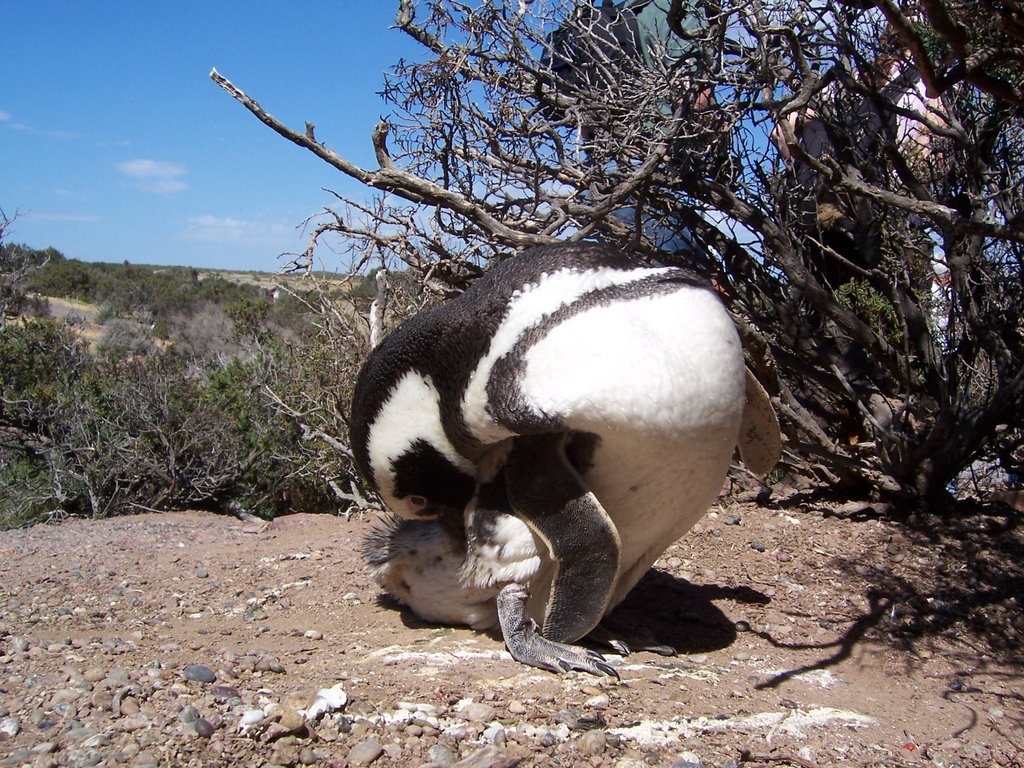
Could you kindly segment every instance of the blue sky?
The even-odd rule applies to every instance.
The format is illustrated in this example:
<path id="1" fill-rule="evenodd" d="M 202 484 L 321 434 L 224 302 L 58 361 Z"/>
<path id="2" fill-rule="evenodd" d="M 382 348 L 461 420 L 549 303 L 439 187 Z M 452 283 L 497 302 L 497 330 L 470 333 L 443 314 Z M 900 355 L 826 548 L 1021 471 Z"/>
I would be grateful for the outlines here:
<path id="1" fill-rule="evenodd" d="M 311 0 L 297 4 L 251 1 L 149 3 L 22 0 L 4 4 L 0 46 L 0 206 L 8 216 L 19 214 L 6 239 L 39 248 L 53 246 L 72 259 L 273 271 L 285 264 L 279 254 L 305 248 L 302 220 L 333 202 L 323 188 L 365 200 L 368 193 L 309 153 L 271 132 L 208 78 L 214 67 L 278 118 L 299 130 L 307 120 L 316 124 L 317 138 L 356 162 L 375 168 L 369 136 L 377 119 L 388 110 L 379 97 L 384 71 L 402 57 L 415 58 L 420 50 L 402 33 L 391 28 L 398 0 Z"/>

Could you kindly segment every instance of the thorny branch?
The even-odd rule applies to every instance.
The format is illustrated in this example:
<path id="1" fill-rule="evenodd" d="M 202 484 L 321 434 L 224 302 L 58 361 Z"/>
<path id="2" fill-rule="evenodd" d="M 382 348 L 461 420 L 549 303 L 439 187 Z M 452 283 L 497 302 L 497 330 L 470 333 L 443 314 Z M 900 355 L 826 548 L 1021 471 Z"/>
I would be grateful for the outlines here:
<path id="1" fill-rule="evenodd" d="M 943 0 L 852 2 L 837 5 L 785 0 L 673 3 L 664 24 L 676 34 L 657 39 L 643 56 L 622 56 L 609 48 L 597 14 L 576 12 L 579 5 L 555 0 L 415 3 L 399 0 L 396 26 L 424 49 L 423 61 L 398 63 L 386 76 L 384 94 L 394 111 L 370 132 L 378 169 L 363 169 L 321 144 L 310 131 L 291 131 L 215 71 L 211 77 L 263 123 L 379 194 L 372 203 L 348 200 L 313 232 L 307 259 L 322 236 L 341 235 L 362 265 L 410 268 L 435 294 L 463 288 L 489 262 L 526 247 L 562 239 L 596 238 L 624 245 L 647 260 L 688 266 L 712 277 L 759 352 L 750 361 L 775 396 L 790 442 L 790 471 L 847 494 L 885 494 L 904 501 L 941 495 L 960 469 L 979 457 L 1019 467 L 1024 415 L 1021 279 L 1024 256 L 1024 130 L 1020 122 L 1023 25 L 1017 0 L 996 4 L 992 23 L 967 24 L 962 7 Z M 563 65 L 589 60 L 593 66 L 567 79 Z"/>

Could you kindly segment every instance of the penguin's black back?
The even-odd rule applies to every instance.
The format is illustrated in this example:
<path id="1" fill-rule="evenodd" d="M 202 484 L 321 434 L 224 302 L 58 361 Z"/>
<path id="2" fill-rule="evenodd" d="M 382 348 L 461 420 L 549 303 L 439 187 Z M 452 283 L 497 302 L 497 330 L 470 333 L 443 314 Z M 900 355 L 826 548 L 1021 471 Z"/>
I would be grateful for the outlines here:
<path id="1" fill-rule="evenodd" d="M 469 379 L 481 358 L 487 353 L 494 335 L 505 316 L 514 294 L 529 285 L 538 283 L 544 275 L 564 269 L 583 271 L 598 269 L 630 270 L 644 265 L 616 248 L 596 243 L 556 243 L 529 249 L 492 267 L 461 295 L 442 306 L 414 315 L 389 334 L 371 353 L 359 374 L 353 398 L 350 434 L 357 469 L 373 483 L 368 454 L 369 431 L 396 384 L 410 370 L 431 378 L 440 395 L 442 423 L 453 445 L 464 455 L 471 456 L 478 447 L 463 423 L 461 401 Z M 691 273 L 685 273 L 694 283 L 706 285 L 706 281 Z"/>

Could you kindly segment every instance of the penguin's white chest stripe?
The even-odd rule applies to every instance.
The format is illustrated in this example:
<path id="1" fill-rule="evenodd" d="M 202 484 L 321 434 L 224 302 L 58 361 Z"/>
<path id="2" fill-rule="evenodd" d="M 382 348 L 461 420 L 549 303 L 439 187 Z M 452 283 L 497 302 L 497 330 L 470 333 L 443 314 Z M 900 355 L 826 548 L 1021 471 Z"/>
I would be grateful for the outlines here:
<path id="1" fill-rule="evenodd" d="M 440 413 L 440 396 L 431 379 L 415 371 L 409 371 L 395 385 L 380 411 L 380 415 L 369 430 L 368 449 L 370 464 L 374 469 L 377 486 L 385 497 L 389 496 L 395 480 L 391 461 L 407 451 L 418 441 L 425 441 L 436 449 L 452 463 L 470 475 L 476 475 L 475 466 L 457 452 L 445 435 Z M 391 498 L 385 498 L 391 507 Z"/>
<path id="2" fill-rule="evenodd" d="M 744 369 L 740 343 L 733 321 L 716 296 L 705 289 L 684 287 L 668 293 L 621 300 L 588 309 L 562 321 L 524 352 L 520 391 L 525 401 L 539 414 L 557 414 L 562 425 L 603 435 L 605 430 L 650 434 L 667 434 L 686 441 L 708 430 L 724 430 L 733 446 L 744 397 Z"/>
<path id="3" fill-rule="evenodd" d="M 494 335 L 487 353 L 478 364 L 471 375 L 462 403 L 463 418 L 471 433 L 482 442 L 489 443 L 512 436 L 512 432 L 496 424 L 487 411 L 487 387 L 495 363 L 510 352 L 523 333 L 552 313 L 589 293 L 613 286 L 637 282 L 653 276 L 670 272 L 669 268 L 618 269 L 602 268 L 589 270 L 563 269 L 543 276 L 537 283 L 525 286 L 512 297 L 507 314 Z"/>

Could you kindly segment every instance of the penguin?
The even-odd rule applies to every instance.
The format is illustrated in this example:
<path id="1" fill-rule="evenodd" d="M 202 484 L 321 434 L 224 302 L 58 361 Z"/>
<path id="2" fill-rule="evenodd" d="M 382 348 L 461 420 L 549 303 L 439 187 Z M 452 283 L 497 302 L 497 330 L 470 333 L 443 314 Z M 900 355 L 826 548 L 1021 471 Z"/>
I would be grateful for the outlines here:
<path id="1" fill-rule="evenodd" d="M 779 458 L 779 427 L 768 396 L 746 368 L 736 326 L 712 285 L 687 269 L 646 265 L 624 252 L 601 244 L 581 242 L 534 247 L 495 265 L 453 301 L 409 318 L 374 347 L 358 376 L 351 406 L 350 439 L 356 467 L 396 518 L 368 536 L 363 551 L 376 582 L 425 620 L 486 630 L 499 628 L 514 659 L 557 672 L 572 670 L 618 676 L 600 653 L 577 646 L 620 603 L 659 556 L 703 516 L 719 492 L 738 444 L 745 463 L 755 472 L 766 473 Z"/>

